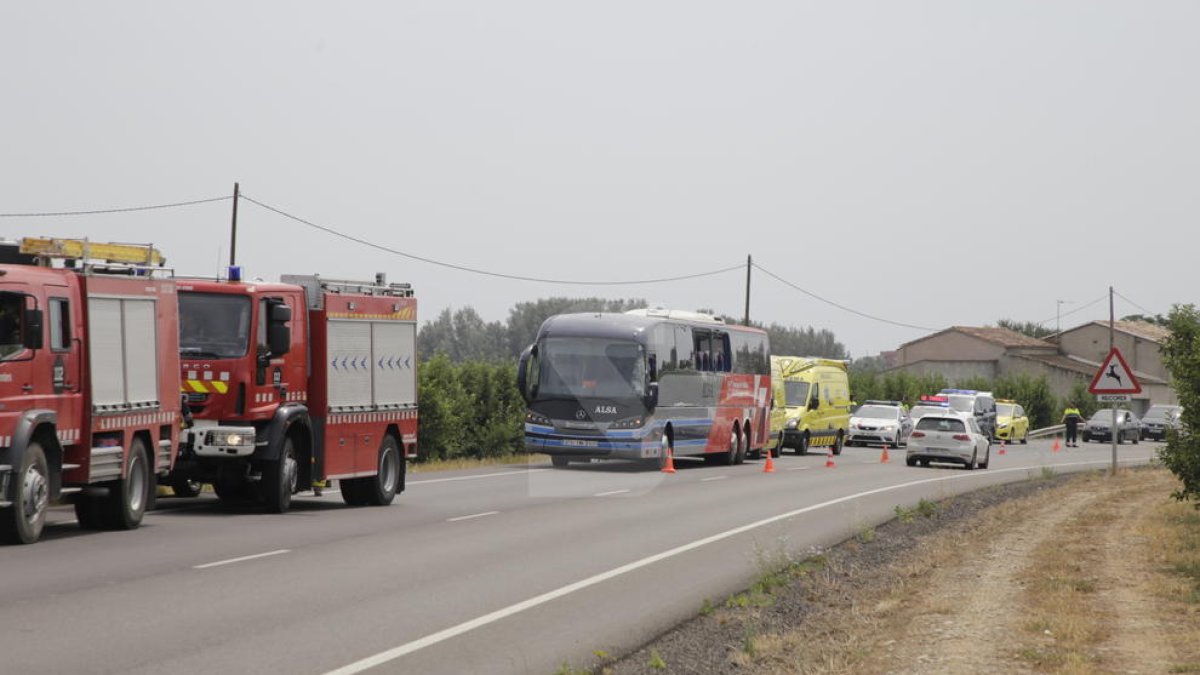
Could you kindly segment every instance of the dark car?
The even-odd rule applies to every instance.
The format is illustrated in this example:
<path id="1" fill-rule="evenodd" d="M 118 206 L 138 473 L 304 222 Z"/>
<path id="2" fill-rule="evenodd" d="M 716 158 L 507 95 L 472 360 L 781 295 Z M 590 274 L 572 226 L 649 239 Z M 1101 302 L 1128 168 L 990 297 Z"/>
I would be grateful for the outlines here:
<path id="1" fill-rule="evenodd" d="M 1180 417 L 1183 407 L 1175 405 L 1154 405 L 1149 408 L 1141 420 L 1141 439 L 1165 440 L 1169 429 L 1179 430 L 1180 426 Z"/>
<path id="2" fill-rule="evenodd" d="M 1082 441 L 1087 442 L 1095 440 L 1099 442 L 1112 441 L 1112 410 L 1107 408 L 1096 411 L 1088 421 L 1082 431 Z M 1141 429 L 1140 421 L 1130 410 L 1117 410 L 1117 442 L 1120 443 L 1129 440 L 1136 444 L 1140 441 Z"/>

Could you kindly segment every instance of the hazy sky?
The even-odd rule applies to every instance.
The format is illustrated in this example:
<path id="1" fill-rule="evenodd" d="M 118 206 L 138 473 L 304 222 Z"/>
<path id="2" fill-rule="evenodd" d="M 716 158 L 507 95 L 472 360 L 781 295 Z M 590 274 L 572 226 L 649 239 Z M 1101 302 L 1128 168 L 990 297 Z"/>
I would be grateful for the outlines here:
<path id="1" fill-rule="evenodd" d="M 800 287 L 858 311 L 917 326 L 984 325 L 1005 317 L 1039 322 L 1103 296 L 1109 286 L 1152 313 L 1197 300 L 1196 251 L 1200 188 L 1200 2 L 647 2 L 38 2 L 0 3 L 0 213 L 136 206 L 227 195 L 238 180 L 245 194 L 319 224 L 419 256 L 508 274 L 568 280 L 630 280 L 689 274 L 755 262 Z M 652 286 L 576 287 L 490 278 L 407 260 L 318 232 L 245 202 L 240 207 L 238 257 L 250 276 L 319 272 L 329 277 L 368 278 L 377 270 L 415 285 L 425 320 L 447 307 L 473 306 L 488 320 L 503 319 L 513 302 L 553 295 L 639 297 L 674 307 L 742 314 L 745 272 Z M 0 218 L 0 236 L 88 236 L 98 240 L 155 242 L 181 274 L 212 274 L 229 259 L 229 201 L 180 209 L 88 217 Z M 892 348 L 927 332 L 873 321 L 819 302 L 754 271 L 752 317 L 832 330 L 856 357 Z M 1105 302 L 1064 318 L 1064 326 L 1108 316 Z M 1141 311 L 1118 299 L 1118 315 Z"/>

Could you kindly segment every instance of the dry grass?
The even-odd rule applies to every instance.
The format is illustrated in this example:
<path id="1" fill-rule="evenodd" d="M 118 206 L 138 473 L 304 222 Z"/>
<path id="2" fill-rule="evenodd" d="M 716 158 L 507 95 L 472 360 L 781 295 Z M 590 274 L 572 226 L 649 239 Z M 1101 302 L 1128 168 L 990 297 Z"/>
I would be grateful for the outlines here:
<path id="1" fill-rule="evenodd" d="M 1164 499 L 1141 525 L 1139 534 L 1144 535 L 1143 562 L 1154 575 L 1150 586 L 1164 617 L 1165 637 L 1176 649 L 1176 658 L 1170 673 L 1200 673 L 1200 513 L 1193 504 Z"/>

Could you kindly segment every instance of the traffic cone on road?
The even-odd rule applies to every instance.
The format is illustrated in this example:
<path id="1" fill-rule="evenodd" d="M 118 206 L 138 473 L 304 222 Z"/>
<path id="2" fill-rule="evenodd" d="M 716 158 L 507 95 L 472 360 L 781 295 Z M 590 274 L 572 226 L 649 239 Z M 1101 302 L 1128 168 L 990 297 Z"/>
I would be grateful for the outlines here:
<path id="1" fill-rule="evenodd" d="M 672 474 L 676 473 L 676 470 L 673 464 L 673 455 L 672 451 L 668 447 L 665 462 L 660 472 Z"/>
<path id="2" fill-rule="evenodd" d="M 889 446 L 885 443 L 882 448 L 880 463 L 888 463 L 890 458 L 889 457 Z"/>
<path id="3" fill-rule="evenodd" d="M 766 460 L 764 466 L 763 473 L 771 473 L 775 472 L 773 461 L 773 454 L 771 450 L 765 448 L 766 456 Z"/>
<path id="4" fill-rule="evenodd" d="M 1000 455 L 1005 455 L 1006 453 L 1006 443 L 1003 439 L 1002 441 L 1001 439 L 1000 446 L 998 453 Z"/>
<path id="5" fill-rule="evenodd" d="M 827 455 L 827 460 L 825 464 L 825 468 L 835 468 L 836 466 L 833 459 L 833 454 L 830 450 Z"/>
<path id="6" fill-rule="evenodd" d="M 1052 452 L 1056 453 L 1060 451 L 1061 447 L 1059 437 L 1056 436 L 1054 442 L 1052 446 Z"/>

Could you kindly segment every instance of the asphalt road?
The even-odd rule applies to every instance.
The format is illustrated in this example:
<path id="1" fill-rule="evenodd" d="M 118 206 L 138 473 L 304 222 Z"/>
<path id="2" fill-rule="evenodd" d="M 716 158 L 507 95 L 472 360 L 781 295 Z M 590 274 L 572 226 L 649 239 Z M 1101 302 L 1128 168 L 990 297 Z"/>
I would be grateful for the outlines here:
<path id="1" fill-rule="evenodd" d="M 764 474 L 762 460 L 735 467 L 712 467 L 680 460 L 673 476 L 618 463 L 595 463 L 558 471 L 545 464 L 410 476 L 408 488 L 389 508 L 346 508 L 335 490 L 321 497 L 299 496 L 287 515 L 260 514 L 253 506 L 228 507 L 209 494 L 193 499 L 161 498 L 140 529 L 129 532 L 82 532 L 68 509 L 56 509 L 41 543 L 0 549 L 0 673 L 264 673 L 551 673 L 564 662 L 582 665 L 599 649 L 619 655 L 698 612 L 706 598 L 717 602 L 746 587 L 766 559 L 818 550 L 894 517 L 894 508 L 994 484 L 1040 477 L 1047 466 L 1059 473 L 1106 468 L 1111 460 L 1111 446 L 1096 444 L 1054 452 L 1046 440 L 992 454 L 990 469 L 971 472 L 950 466 L 906 467 L 901 448 L 884 465 L 878 448 L 847 448 L 829 469 L 824 455 L 786 456 L 775 461 L 776 473 Z M 1145 463 L 1159 444 L 1120 445 L 1121 462 Z"/>

